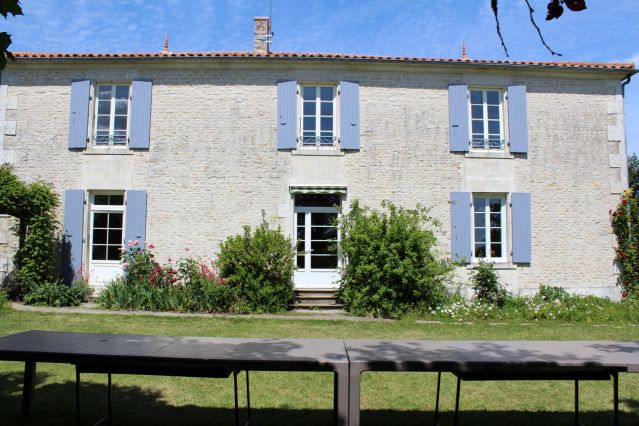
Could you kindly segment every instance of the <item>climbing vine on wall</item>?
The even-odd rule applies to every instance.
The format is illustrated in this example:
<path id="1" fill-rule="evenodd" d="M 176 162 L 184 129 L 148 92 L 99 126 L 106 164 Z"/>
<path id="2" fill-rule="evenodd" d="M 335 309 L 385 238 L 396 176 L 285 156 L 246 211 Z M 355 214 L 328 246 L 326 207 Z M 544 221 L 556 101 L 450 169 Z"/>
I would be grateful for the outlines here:
<path id="1" fill-rule="evenodd" d="M 619 274 L 618 281 L 626 295 L 639 296 L 639 199 L 633 196 L 633 189 L 627 189 L 622 195 L 621 200 L 616 209 L 610 211 L 613 230 L 617 238 L 616 259 L 619 270 Z"/>
<path id="2" fill-rule="evenodd" d="M 55 246 L 55 232 L 58 224 L 55 218 L 55 210 L 59 202 L 57 194 L 53 191 L 50 184 L 44 182 L 24 183 L 16 177 L 11 166 L 6 164 L 0 166 L 0 214 L 6 214 L 16 217 L 18 221 L 17 225 L 12 229 L 19 241 L 19 246 L 14 259 L 17 281 L 23 292 L 30 283 L 40 283 L 53 281 L 53 262 Z"/>

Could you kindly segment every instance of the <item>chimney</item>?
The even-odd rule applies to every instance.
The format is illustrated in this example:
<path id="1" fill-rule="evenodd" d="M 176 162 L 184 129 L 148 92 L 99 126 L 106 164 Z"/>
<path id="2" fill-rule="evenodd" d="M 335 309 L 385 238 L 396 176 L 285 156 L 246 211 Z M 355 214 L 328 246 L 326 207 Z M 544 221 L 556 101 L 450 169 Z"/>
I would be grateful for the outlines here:
<path id="1" fill-rule="evenodd" d="M 268 54 L 270 51 L 270 46 L 272 35 L 270 25 L 270 21 L 269 17 L 254 17 L 254 53 L 263 54 Z"/>

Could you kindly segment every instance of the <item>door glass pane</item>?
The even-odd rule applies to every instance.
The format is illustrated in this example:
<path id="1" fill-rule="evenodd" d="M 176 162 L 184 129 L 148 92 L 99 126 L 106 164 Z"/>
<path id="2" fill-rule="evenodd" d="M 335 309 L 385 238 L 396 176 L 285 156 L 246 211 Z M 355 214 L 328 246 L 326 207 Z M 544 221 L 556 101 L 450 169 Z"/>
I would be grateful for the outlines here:
<path id="1" fill-rule="evenodd" d="M 114 244 L 121 245 L 122 243 L 122 230 L 120 229 L 109 229 L 108 234 L 108 243 L 110 244 Z"/>
<path id="2" fill-rule="evenodd" d="M 93 244 L 106 244 L 107 242 L 107 230 L 105 229 L 95 229 L 94 227 L 93 234 L 93 239 L 92 237 Z"/>
<path id="3" fill-rule="evenodd" d="M 96 228 L 106 228 L 108 225 L 108 214 L 104 213 L 94 213 L 93 220 L 93 226 Z"/>
<path id="4" fill-rule="evenodd" d="M 492 243 L 500 243 L 501 241 L 501 228 L 493 228 L 495 229 L 491 229 L 490 234 Z"/>
<path id="5" fill-rule="evenodd" d="M 476 228 L 475 231 L 475 242 L 476 244 L 480 244 L 485 242 L 485 234 L 486 236 L 485 229 L 483 228 Z"/>
<path id="6" fill-rule="evenodd" d="M 328 254 L 336 254 L 337 250 L 336 241 L 327 241 L 325 242 L 311 241 L 311 255 Z"/>
<path id="7" fill-rule="evenodd" d="M 491 246 L 491 257 L 502 257 L 502 245 L 498 243 L 492 243 Z"/>
<path id="8" fill-rule="evenodd" d="M 485 215 L 482 211 L 481 213 L 475 213 L 475 227 L 485 227 Z"/>
<path id="9" fill-rule="evenodd" d="M 295 206 L 316 207 L 330 207 L 339 206 L 341 203 L 341 198 L 340 194 L 295 194 Z M 304 215 L 304 213 L 298 213 L 298 224 L 300 224 L 300 215 Z"/>
<path id="10" fill-rule="evenodd" d="M 329 255 L 327 256 L 311 256 L 311 269 L 333 269 L 337 268 L 337 255 Z"/>
<path id="11" fill-rule="evenodd" d="M 121 253 L 120 246 L 118 245 L 109 245 L 107 251 L 107 260 L 115 261 L 119 261 L 121 258 Z"/>
<path id="12" fill-rule="evenodd" d="M 92 251 L 92 260 L 106 260 L 107 253 L 106 252 L 106 246 L 102 245 L 94 245 Z"/>
<path id="13" fill-rule="evenodd" d="M 311 240 L 335 240 L 337 237 L 337 227 L 311 227 Z"/>
<path id="14" fill-rule="evenodd" d="M 491 227 L 500 227 L 501 225 L 501 215 L 498 213 L 491 213 L 490 216 L 490 223 Z"/>
<path id="15" fill-rule="evenodd" d="M 311 225 L 334 225 L 337 217 L 337 213 L 311 213 Z"/>
<path id="16" fill-rule="evenodd" d="M 486 255 L 485 244 L 476 244 L 475 247 L 475 257 L 479 258 L 483 258 L 487 256 Z"/>
<path id="17" fill-rule="evenodd" d="M 306 268 L 305 267 L 305 256 L 301 255 L 300 257 L 298 254 L 297 259 L 297 268 L 302 269 Z"/>

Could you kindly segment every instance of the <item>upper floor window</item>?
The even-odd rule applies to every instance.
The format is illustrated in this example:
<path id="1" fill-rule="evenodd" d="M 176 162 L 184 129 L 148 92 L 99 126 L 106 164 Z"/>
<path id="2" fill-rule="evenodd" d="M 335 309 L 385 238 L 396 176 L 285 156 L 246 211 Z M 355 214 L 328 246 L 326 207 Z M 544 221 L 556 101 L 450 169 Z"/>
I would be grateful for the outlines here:
<path id="1" fill-rule="evenodd" d="M 130 85 L 102 84 L 95 85 L 95 97 L 96 101 L 94 123 L 94 142 L 96 146 L 125 146 L 127 142 L 127 138 L 129 117 Z"/>
<path id="2" fill-rule="evenodd" d="M 502 91 L 493 89 L 489 90 L 470 89 L 471 137 L 472 149 L 483 149 L 500 150 L 504 148 L 504 139 L 502 103 Z"/>
<path id="3" fill-rule="evenodd" d="M 505 230 L 506 224 L 506 198 L 497 196 L 486 197 L 476 196 L 473 200 L 473 226 L 474 230 L 473 235 L 473 257 L 476 259 L 485 259 L 501 261 L 505 261 L 506 257 L 506 234 Z"/>
<path id="4" fill-rule="evenodd" d="M 334 146 L 336 139 L 336 121 L 335 117 L 336 93 L 336 88 L 334 85 L 312 84 L 302 84 L 300 87 L 302 107 L 301 122 L 301 140 L 302 146 Z"/>

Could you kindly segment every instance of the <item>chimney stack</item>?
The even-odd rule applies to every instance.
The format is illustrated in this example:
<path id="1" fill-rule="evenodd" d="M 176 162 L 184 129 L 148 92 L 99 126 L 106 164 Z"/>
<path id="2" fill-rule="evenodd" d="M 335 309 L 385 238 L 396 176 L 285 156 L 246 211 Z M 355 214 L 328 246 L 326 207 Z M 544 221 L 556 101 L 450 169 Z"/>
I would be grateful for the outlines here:
<path id="1" fill-rule="evenodd" d="M 270 25 L 270 17 L 254 17 L 254 53 L 264 54 L 268 54 L 270 51 L 270 46 L 272 35 Z"/>

